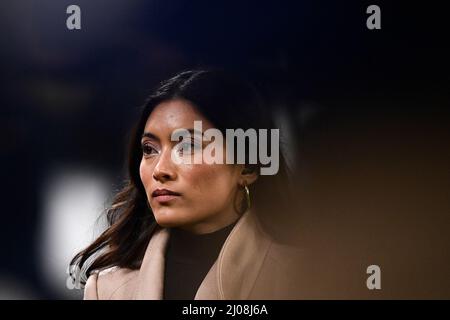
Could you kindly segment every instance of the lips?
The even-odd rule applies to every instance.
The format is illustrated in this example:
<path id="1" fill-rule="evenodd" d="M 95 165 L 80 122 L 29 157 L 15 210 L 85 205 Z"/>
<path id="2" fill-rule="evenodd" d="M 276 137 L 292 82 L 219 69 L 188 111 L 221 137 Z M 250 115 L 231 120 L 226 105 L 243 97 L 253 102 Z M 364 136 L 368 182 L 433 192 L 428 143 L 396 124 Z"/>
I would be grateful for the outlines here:
<path id="1" fill-rule="evenodd" d="M 152 192 L 152 197 L 155 201 L 161 205 L 170 205 L 174 201 L 178 199 L 181 194 L 167 189 L 157 189 Z"/>
<path id="2" fill-rule="evenodd" d="M 180 196 L 180 193 L 175 192 L 167 189 L 157 189 L 152 193 L 152 197 L 167 196 Z"/>

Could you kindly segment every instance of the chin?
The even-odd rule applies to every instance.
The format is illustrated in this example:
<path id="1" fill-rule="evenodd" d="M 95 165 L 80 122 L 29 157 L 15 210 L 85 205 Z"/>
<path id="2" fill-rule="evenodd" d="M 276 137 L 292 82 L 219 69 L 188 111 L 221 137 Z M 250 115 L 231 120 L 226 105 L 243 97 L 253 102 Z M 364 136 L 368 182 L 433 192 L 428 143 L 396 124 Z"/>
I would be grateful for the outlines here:
<path id="1" fill-rule="evenodd" d="M 163 227 L 175 227 L 179 226 L 183 224 L 182 220 L 180 219 L 180 215 L 174 209 L 170 208 L 162 208 L 154 212 L 154 215 L 155 219 L 158 224 L 159 225 Z"/>

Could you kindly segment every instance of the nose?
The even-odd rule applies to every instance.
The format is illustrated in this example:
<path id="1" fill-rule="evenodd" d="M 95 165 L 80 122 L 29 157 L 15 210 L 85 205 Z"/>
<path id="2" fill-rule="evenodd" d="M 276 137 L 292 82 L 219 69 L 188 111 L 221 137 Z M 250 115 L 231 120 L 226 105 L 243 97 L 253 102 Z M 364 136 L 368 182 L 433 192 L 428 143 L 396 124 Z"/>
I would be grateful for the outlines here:
<path id="1" fill-rule="evenodd" d="M 170 148 L 166 151 L 161 152 L 159 159 L 154 169 L 153 174 L 153 179 L 160 182 L 167 182 L 165 181 L 175 180 L 177 176 L 176 171 L 176 165 L 173 161 L 172 162 Z"/>

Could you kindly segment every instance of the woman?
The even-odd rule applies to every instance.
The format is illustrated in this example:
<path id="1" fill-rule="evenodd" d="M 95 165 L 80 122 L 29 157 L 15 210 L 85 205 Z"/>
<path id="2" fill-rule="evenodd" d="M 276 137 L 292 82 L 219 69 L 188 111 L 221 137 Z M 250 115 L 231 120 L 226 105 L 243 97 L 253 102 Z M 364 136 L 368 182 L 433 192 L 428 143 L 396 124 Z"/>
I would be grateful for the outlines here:
<path id="1" fill-rule="evenodd" d="M 276 241 L 277 234 L 282 235 L 274 217 L 280 217 L 289 211 L 289 193 L 286 186 L 287 173 L 283 156 L 279 157 L 278 173 L 274 175 L 260 175 L 261 161 L 249 162 L 249 148 L 245 148 L 245 163 L 223 163 L 189 162 L 196 154 L 217 141 L 202 139 L 202 132 L 193 132 L 187 145 L 173 140 L 172 134 L 180 129 L 192 129 L 196 121 L 201 121 L 203 130 L 215 128 L 225 135 L 226 129 L 274 128 L 263 109 L 261 100 L 252 86 L 221 71 L 186 71 L 164 82 L 147 101 L 132 136 L 128 160 L 129 178 L 126 186 L 116 197 L 108 213 L 109 228 L 87 248 L 75 256 L 71 265 L 83 271 L 76 276 L 86 279 L 84 299 L 296 299 L 296 264 L 292 262 L 294 250 Z M 228 141 L 223 147 L 223 159 L 230 151 Z"/>

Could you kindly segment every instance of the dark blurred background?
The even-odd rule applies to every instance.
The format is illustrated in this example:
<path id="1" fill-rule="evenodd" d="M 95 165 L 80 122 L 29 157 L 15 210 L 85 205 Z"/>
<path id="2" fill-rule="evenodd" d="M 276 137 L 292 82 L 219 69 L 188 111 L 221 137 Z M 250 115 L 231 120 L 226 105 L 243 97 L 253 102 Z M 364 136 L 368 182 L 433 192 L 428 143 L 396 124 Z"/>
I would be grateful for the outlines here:
<path id="1" fill-rule="evenodd" d="M 285 150 L 295 171 L 294 182 L 299 201 L 292 236 L 304 252 L 304 262 L 299 268 L 304 298 L 450 298 L 450 281 L 447 273 L 450 266 L 450 154 L 449 35 L 448 18 L 442 4 L 429 2 L 414 5 L 400 2 L 257 1 L 65 0 L 4 0 L 0 3 L 1 159 L 2 229 L 0 233 L 0 298 L 79 298 L 82 293 L 67 286 L 67 266 L 71 257 L 102 230 L 105 221 L 97 218 L 125 177 L 124 165 L 127 135 L 146 97 L 159 82 L 182 70 L 204 66 L 223 67 L 251 79 L 260 89 L 286 135 Z M 372 264 L 380 265 L 382 273 L 382 289 L 371 291 L 366 288 L 366 267 Z M 82 29 L 71 31 L 66 28 L 66 7 L 72 4 L 80 5 Z M 372 3 L 381 7 L 381 30 L 368 30 L 366 9 Z"/>

